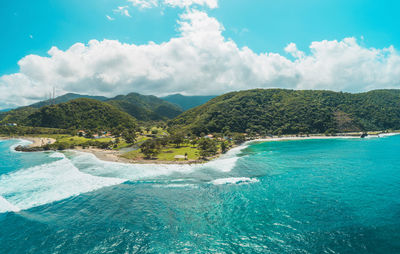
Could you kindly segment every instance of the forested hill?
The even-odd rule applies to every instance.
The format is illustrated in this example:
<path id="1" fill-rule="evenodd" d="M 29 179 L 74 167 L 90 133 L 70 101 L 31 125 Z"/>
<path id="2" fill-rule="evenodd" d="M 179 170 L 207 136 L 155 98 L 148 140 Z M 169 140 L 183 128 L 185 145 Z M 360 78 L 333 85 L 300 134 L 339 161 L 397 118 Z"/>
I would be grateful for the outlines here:
<path id="1" fill-rule="evenodd" d="M 213 132 L 223 133 L 227 131 L 231 132 L 269 134 L 288 134 L 338 132 L 372 130 L 400 129 L 400 90 L 378 90 L 356 94 L 326 91 L 306 90 L 301 91 L 278 89 L 257 89 L 252 90 L 228 93 L 215 98 L 203 105 L 185 112 L 170 122 L 171 126 L 193 132 L 197 134 Z"/>
<path id="2" fill-rule="evenodd" d="M 169 102 L 163 100 L 155 96 L 147 95 L 143 95 L 136 93 L 131 93 L 127 95 L 120 95 L 107 101 L 108 103 L 133 116 L 137 119 L 142 121 L 157 120 L 164 120 L 171 119 L 177 116 L 183 112 L 182 108 Z"/>
<path id="3" fill-rule="evenodd" d="M 183 109 L 186 110 L 199 106 L 203 104 L 216 97 L 217 96 L 186 96 L 179 94 L 174 94 L 164 97 L 160 98 L 164 100 L 170 102 L 179 106 Z"/>
<path id="4" fill-rule="evenodd" d="M 111 99 L 100 96 L 92 96 L 69 93 L 50 100 L 42 101 L 28 106 L 22 107 L 6 112 L 0 112 L 0 124 L 5 123 L 16 123 L 21 124 L 26 123 L 26 119 L 32 114 L 38 112 L 41 107 L 68 102 L 75 99 L 82 98 L 94 99 L 94 100 L 106 102 L 129 114 L 137 119 L 141 121 L 153 121 L 173 119 L 184 111 L 178 106 L 153 96 L 142 95 L 135 93 L 131 93 L 127 95 L 120 95 Z"/>
<path id="5" fill-rule="evenodd" d="M 36 108 L 40 108 L 44 106 L 48 106 L 48 105 L 64 103 L 72 100 L 82 98 L 93 99 L 101 101 L 104 101 L 108 99 L 107 97 L 99 96 L 95 96 L 85 95 L 72 93 L 68 93 L 57 97 L 53 100 L 49 99 L 50 100 L 41 101 L 28 106 L 29 107 Z"/>
<path id="6" fill-rule="evenodd" d="M 82 98 L 86 98 L 93 99 L 101 101 L 107 100 L 108 98 L 100 96 L 93 96 L 70 93 L 67 94 L 57 97 L 54 99 L 41 101 L 27 106 L 21 107 L 14 109 L 0 112 L 0 123 L 17 123 L 21 124 L 30 115 L 38 111 L 38 109 L 42 107 L 47 106 L 54 104 L 64 103 L 75 99 Z"/>
<path id="7" fill-rule="evenodd" d="M 109 130 L 119 126 L 127 128 L 132 128 L 137 124 L 134 118 L 128 114 L 119 110 L 113 106 L 101 101 L 90 99 L 81 98 L 56 105 L 42 107 L 40 110 L 32 114 L 26 119 L 24 120 L 24 124 L 28 126 L 57 128 L 66 129 L 72 128 L 75 129 L 92 129 Z"/>

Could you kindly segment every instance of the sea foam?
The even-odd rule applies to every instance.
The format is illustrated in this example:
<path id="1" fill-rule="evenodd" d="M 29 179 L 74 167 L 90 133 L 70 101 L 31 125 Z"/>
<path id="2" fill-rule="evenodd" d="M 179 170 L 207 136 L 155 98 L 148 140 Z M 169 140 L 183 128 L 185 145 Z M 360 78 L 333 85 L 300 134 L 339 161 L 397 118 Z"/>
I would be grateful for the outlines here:
<path id="1" fill-rule="evenodd" d="M 16 212 L 20 211 L 20 209 L 7 201 L 4 197 L 0 196 L 0 213 L 11 212 Z"/>
<path id="2" fill-rule="evenodd" d="M 216 185 L 233 184 L 243 184 L 254 183 L 259 182 L 259 180 L 255 178 L 239 177 L 233 177 L 229 178 L 222 178 L 211 181 L 212 184 Z"/>
<path id="3" fill-rule="evenodd" d="M 0 211 L 16 211 L 19 209 L 23 210 L 57 201 L 105 187 L 123 183 L 126 179 L 102 177 L 94 176 L 80 171 L 73 165 L 69 159 L 65 158 L 54 162 L 16 171 L 9 174 L 0 176 L 0 194 L 3 198 L 0 201 Z"/>

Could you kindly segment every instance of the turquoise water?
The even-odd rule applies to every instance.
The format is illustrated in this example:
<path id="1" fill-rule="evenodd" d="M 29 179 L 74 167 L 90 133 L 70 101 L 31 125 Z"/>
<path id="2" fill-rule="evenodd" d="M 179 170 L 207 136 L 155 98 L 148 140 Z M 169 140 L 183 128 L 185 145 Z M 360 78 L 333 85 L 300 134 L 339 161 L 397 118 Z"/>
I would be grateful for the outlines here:
<path id="1" fill-rule="evenodd" d="M 252 144 L 240 151 L 236 149 L 220 159 L 203 166 L 175 166 L 127 165 L 102 162 L 88 154 L 60 153 L 15 153 L 9 147 L 21 141 L 0 141 L 0 253 L 232 253 L 400 253 L 400 135 L 382 138 L 285 141 Z"/>

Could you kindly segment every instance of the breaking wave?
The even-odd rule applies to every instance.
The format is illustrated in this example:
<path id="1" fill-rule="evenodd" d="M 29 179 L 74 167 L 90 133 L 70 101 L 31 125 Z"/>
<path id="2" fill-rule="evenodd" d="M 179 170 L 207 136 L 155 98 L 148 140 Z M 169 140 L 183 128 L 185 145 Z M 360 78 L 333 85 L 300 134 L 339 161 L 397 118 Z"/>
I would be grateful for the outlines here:
<path id="1" fill-rule="evenodd" d="M 17 171 L 4 175 L 0 176 L 0 212 L 22 210 L 50 203 L 95 190 L 105 187 L 119 184 L 125 182 L 125 179 L 101 177 L 91 175 L 80 171 L 73 165 L 69 159 L 65 158 L 54 162 Z M 55 153 L 55 157 L 61 157 L 59 153 Z"/>
<path id="2" fill-rule="evenodd" d="M 259 180 L 255 178 L 239 177 L 233 177 L 229 178 L 222 178 L 211 181 L 212 184 L 217 185 L 234 184 L 243 184 L 254 183 L 259 182 Z"/>

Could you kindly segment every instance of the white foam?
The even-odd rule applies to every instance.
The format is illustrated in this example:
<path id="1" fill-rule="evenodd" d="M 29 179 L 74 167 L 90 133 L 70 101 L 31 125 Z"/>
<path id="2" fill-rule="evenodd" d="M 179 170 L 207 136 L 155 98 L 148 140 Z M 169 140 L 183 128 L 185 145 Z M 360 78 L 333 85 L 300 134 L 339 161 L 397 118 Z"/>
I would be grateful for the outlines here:
<path id="1" fill-rule="evenodd" d="M 53 158 L 66 158 L 64 154 L 59 152 L 55 152 L 53 153 L 48 157 Z"/>
<path id="2" fill-rule="evenodd" d="M 7 203 L 3 201 L 3 207 L 6 207 L 5 203 L 17 207 L 21 210 L 50 203 L 56 201 L 68 198 L 73 196 L 92 191 L 105 187 L 122 183 L 126 181 L 125 179 L 93 176 L 80 171 L 71 163 L 69 159 L 65 158 L 54 162 L 20 170 L 9 174 L 0 176 L 0 195 L 7 197 Z"/>
<path id="3" fill-rule="evenodd" d="M 74 156 L 71 159 L 73 163 L 86 172 L 93 175 L 109 177 L 115 177 L 133 180 L 142 180 L 151 179 L 162 176 L 169 176 L 173 174 L 184 174 L 186 175 L 200 170 L 209 169 L 221 172 L 230 172 L 235 166 L 238 159 L 235 154 L 240 150 L 238 148 L 233 154 L 228 153 L 215 160 L 202 164 L 191 164 L 193 165 L 185 164 L 131 164 L 112 162 L 103 161 L 99 159 L 92 154 L 79 152 Z"/>
<path id="4" fill-rule="evenodd" d="M 14 150 L 16 149 L 15 148 L 18 146 L 26 146 L 31 144 L 34 142 L 30 142 L 32 141 L 22 139 L 18 139 L 18 143 L 15 144 L 10 147 L 10 150 L 13 152 L 18 152 Z"/>
<path id="5" fill-rule="evenodd" d="M 234 157 L 222 158 L 221 156 L 221 158 L 211 161 L 203 165 L 205 166 L 203 167 L 212 168 L 222 172 L 230 172 L 235 166 L 239 158 L 238 157 Z"/>
<path id="6" fill-rule="evenodd" d="M 20 211 L 20 209 L 7 201 L 4 197 L 0 196 L 0 213 L 11 212 L 16 212 Z"/>
<path id="7" fill-rule="evenodd" d="M 259 180 L 255 178 L 239 177 L 233 177 L 229 178 L 222 178 L 211 181 L 212 184 L 216 185 L 233 184 L 243 184 L 254 183 L 259 182 Z"/>
<path id="8" fill-rule="evenodd" d="M 400 133 L 382 133 L 384 134 L 380 134 L 377 136 L 382 137 L 386 137 L 400 135 Z"/>

